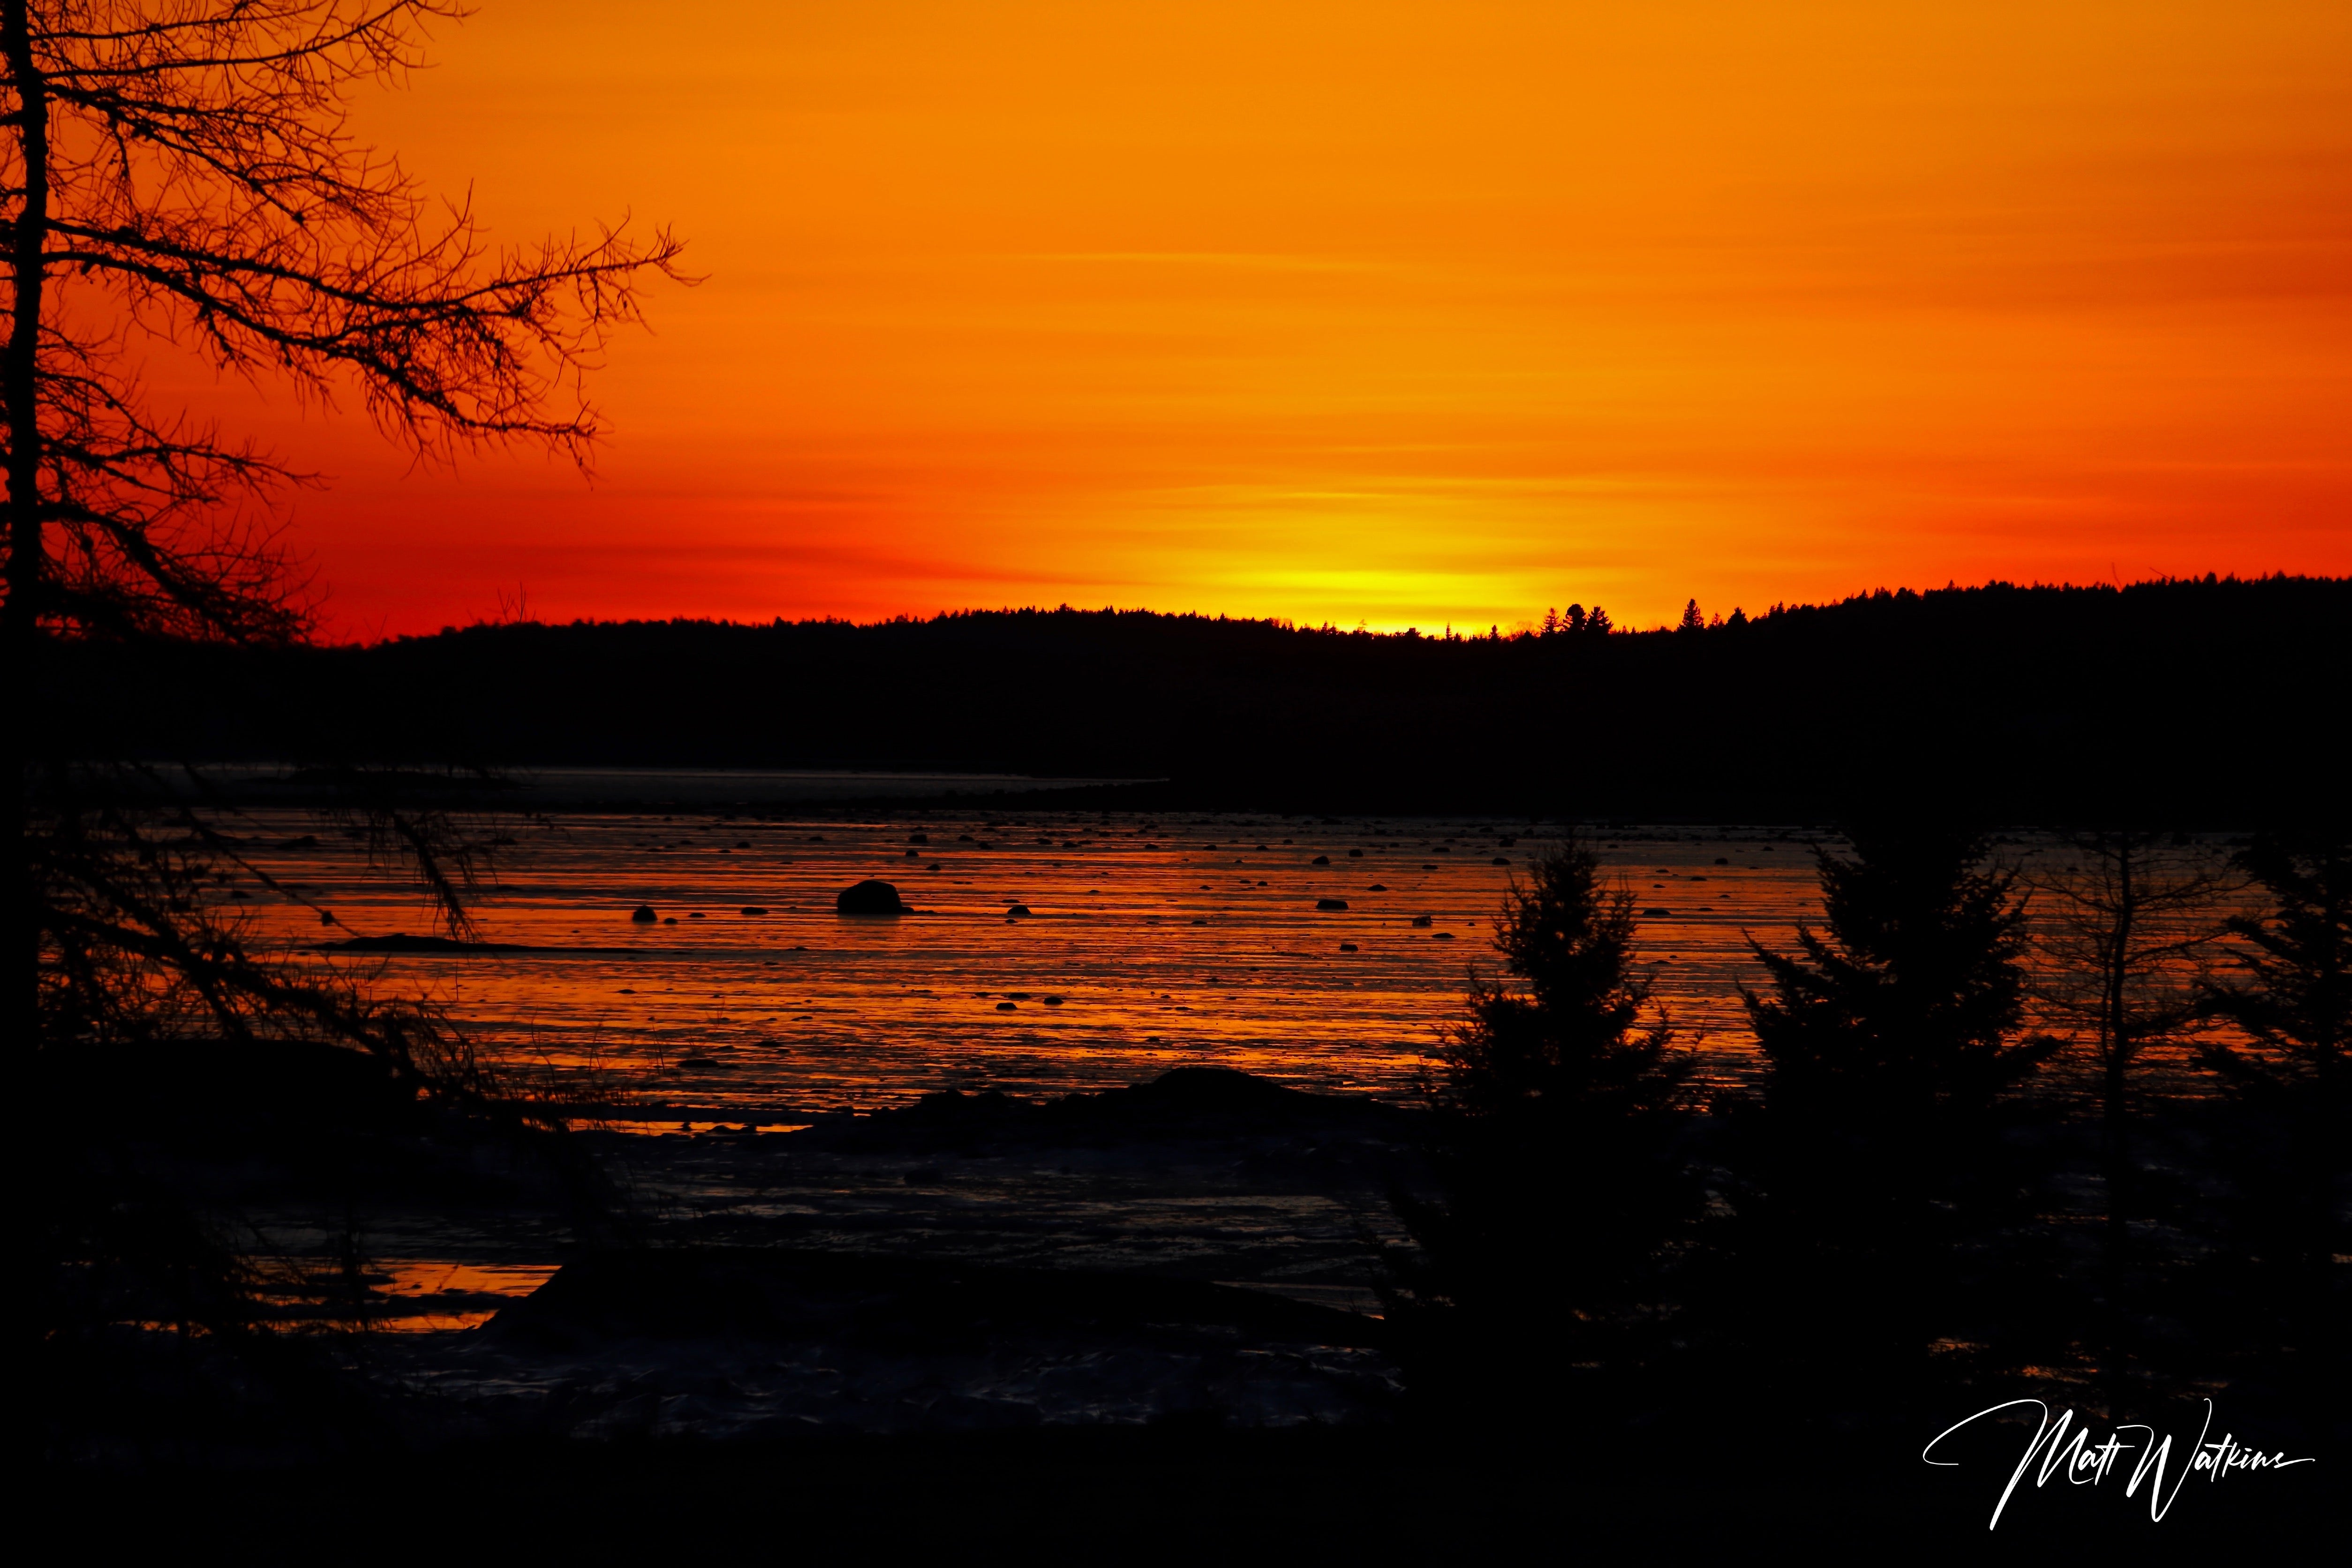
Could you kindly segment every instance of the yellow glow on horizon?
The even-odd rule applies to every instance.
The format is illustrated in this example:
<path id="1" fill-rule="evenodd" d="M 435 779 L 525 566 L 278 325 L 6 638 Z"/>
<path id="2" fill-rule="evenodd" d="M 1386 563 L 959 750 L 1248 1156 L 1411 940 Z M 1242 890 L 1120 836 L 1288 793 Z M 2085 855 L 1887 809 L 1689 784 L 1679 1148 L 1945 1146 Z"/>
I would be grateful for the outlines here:
<path id="1" fill-rule="evenodd" d="M 345 633 L 426 628 L 486 612 L 520 583 L 547 615 L 883 616 L 995 604 L 1112 604 L 1382 626 L 1507 626 L 1572 601 L 1605 604 L 1624 626 L 1670 620 L 1692 595 L 1710 612 L 1904 584 L 2352 566 L 2352 6 L 2305 3 L 1864 4 L 1150 1 L 1108 7 L 1033 0 L 813 0 L 652 12 L 604 0 L 487 0 L 407 91 L 366 98 L 359 129 L 517 239 L 629 210 L 688 235 L 704 287 L 656 298 L 656 335 L 622 342 L 593 391 L 615 429 L 593 487 L 530 454 L 421 474 L 359 430 L 158 366 L 335 485 L 296 509 Z"/>

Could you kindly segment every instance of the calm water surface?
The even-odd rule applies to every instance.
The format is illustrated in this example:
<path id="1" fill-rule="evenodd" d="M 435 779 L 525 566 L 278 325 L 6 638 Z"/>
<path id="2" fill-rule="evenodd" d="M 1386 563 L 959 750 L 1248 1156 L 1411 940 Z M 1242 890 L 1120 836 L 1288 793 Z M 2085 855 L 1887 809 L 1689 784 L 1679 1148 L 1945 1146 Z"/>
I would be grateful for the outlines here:
<path id="1" fill-rule="evenodd" d="M 1136 1081 L 1181 1064 L 1235 1067 L 1306 1088 L 1403 1097 L 1460 1007 L 1468 966 L 1493 967 L 1490 922 L 1513 877 L 1555 838 L 1498 821 L 1079 815 L 1039 810 L 966 816 L 904 814 L 864 818 L 572 813 L 509 827 L 482 910 L 481 936 L 542 951 L 435 955 L 316 954 L 375 986 L 431 995 L 499 1051 L 537 1062 L 662 1127 L 720 1119 L 778 1124 L 806 1114 L 899 1103 L 940 1087 L 1050 1094 Z M 1660 1000 L 1710 1079 L 1737 1080 L 1753 1063 L 1736 987 L 1759 979 L 1743 934 L 1784 945 L 1798 921 L 1819 919 L 1811 835 L 1785 829 L 1635 831 L 1594 842 L 1645 911 L 1639 940 Z M 340 936 L 430 931 L 424 904 L 342 838 L 298 845 L 316 822 L 290 812 L 241 818 L 256 860 L 336 920 L 250 885 L 247 909 L 263 939 L 303 952 Z M 892 880 L 919 913 L 890 919 L 838 916 L 835 893 L 870 876 Z M 641 902 L 662 917 L 648 926 L 629 918 Z"/>

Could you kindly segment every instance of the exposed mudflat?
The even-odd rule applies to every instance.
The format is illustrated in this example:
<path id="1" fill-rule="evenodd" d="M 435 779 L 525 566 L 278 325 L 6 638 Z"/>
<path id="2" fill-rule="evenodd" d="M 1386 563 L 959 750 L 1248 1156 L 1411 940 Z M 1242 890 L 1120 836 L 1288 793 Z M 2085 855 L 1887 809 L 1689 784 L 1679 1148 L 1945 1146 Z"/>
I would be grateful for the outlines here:
<path id="1" fill-rule="evenodd" d="M 383 1326 L 442 1331 L 377 1336 L 372 1354 L 384 1375 L 421 1393 L 460 1427 L 590 1436 L 677 1434 L 737 1437 L 816 1428 L 878 1432 L 1201 1417 L 1244 1426 L 1382 1419 L 1397 1387 L 1376 1321 L 1379 1247 L 1400 1237 L 1389 1194 L 1417 1178 L 1417 1114 L 1358 1098 L 1306 1094 L 1238 1073 L 1196 1068 L 1127 1089 L 1042 1101 L 943 1093 L 892 1113 L 830 1118 L 795 1132 L 584 1133 L 619 1178 L 647 1247 L 524 1260 L 505 1246 L 506 1299 L 441 1294 L 423 1251 L 483 1247 L 487 1234 L 456 1237 L 426 1216 L 385 1216 L 376 1246 L 420 1255 L 394 1260 Z"/>

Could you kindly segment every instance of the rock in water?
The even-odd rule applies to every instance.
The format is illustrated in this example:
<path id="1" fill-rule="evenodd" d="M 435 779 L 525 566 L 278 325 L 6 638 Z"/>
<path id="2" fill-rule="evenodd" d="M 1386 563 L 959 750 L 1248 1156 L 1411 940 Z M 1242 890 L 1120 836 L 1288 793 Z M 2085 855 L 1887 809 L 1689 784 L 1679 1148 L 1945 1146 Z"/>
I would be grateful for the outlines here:
<path id="1" fill-rule="evenodd" d="M 886 881 L 869 879 L 840 892 L 836 899 L 837 913 L 852 915 L 897 915 L 908 912 L 895 886 Z"/>
<path id="2" fill-rule="evenodd" d="M 1325 898 L 1318 900 L 1316 906 L 1318 910 L 1346 910 L 1349 907 L 1347 900 L 1332 898 Z"/>
<path id="3" fill-rule="evenodd" d="M 637 923 L 655 923 L 658 918 L 656 912 L 650 905 L 641 904 L 632 911 L 631 920 Z"/>

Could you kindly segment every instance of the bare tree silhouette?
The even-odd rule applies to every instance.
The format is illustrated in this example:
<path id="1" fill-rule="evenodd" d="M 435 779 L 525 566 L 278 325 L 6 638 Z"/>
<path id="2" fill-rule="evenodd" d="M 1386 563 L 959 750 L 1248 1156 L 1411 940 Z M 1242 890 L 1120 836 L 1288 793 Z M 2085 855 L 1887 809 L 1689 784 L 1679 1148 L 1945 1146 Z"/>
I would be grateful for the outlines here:
<path id="1" fill-rule="evenodd" d="M 2208 973 L 2225 932 L 2221 900 L 2237 883 L 2210 851 L 2150 829 L 2102 829 L 2071 836 L 2074 861 L 2034 879 L 2046 905 L 2041 944 L 2049 960 L 2046 1002 L 2054 1015 L 2087 1037 L 2099 1075 L 2102 1159 L 2107 1191 L 2106 1234 L 2111 1249 L 2124 1247 L 2136 1199 L 2131 1131 L 2133 1070 L 2151 1050 L 2183 1041 L 2200 1021 L 2200 982 Z"/>
<path id="2" fill-rule="evenodd" d="M 436 204 L 388 156 L 352 136 L 345 105 L 357 87 L 395 83 L 418 62 L 427 24 L 460 16 L 451 0 L 0 0 L 0 189 L 5 189 L 6 344 L 0 353 L 7 490 L 0 565 L 0 665 L 9 701 L 0 740 L 0 1028 L 37 1081 L 74 1047 L 136 1040 L 301 1038 L 360 1047 L 407 1087 L 520 1125 L 530 1113 L 501 1096 L 463 1037 L 425 1008 L 381 1004 L 256 958 L 211 871 L 238 853 L 200 808 L 204 787 L 110 754 L 102 720 L 52 711 L 43 682 L 50 648 L 74 640 L 162 638 L 281 644 L 307 634 L 312 605 L 273 525 L 286 487 L 310 482 L 254 446 L 150 398 L 137 373 L 140 339 L 164 340 L 324 405 L 354 395 L 384 435 L 431 458 L 511 440 L 540 444 L 585 464 L 601 427 L 581 385 L 614 331 L 639 322 L 646 281 L 678 275 L 679 243 L 663 229 L 635 237 L 626 224 L 526 247 L 495 245 L 467 208 Z M 344 799 L 382 852 L 422 873 L 452 928 L 464 930 L 471 852 L 446 812 L 404 810 L 364 773 L 346 772 Z M 63 1182 L 53 1238 L 61 1258 L 138 1247 L 86 1169 Z"/>
<path id="3" fill-rule="evenodd" d="M 0 26 L 7 98 L 0 170 L 12 207 L 6 219 L 9 333 L 0 376 L 5 412 L 7 516 L 0 642 L 15 701 L 0 774 L 8 792 L 0 896 L 8 927 L 0 956 L 0 1012 L 19 1041 L 37 1038 L 41 986 L 69 982 L 44 910 L 72 901 L 129 916 L 131 905 L 104 886 L 73 883 L 83 862 L 54 857 L 30 788 L 45 767 L 31 705 L 41 637 L 162 635 L 249 641 L 290 639 L 307 629 L 306 603 L 268 525 L 272 493 L 300 480 L 257 448 L 147 400 L 131 353 L 140 331 L 196 348 L 227 371 L 280 381 L 324 403 L 354 387 L 379 427 L 428 455 L 514 438 L 546 444 L 584 461 L 600 428 L 579 384 L 614 329 L 637 321 L 644 277 L 676 274 L 679 243 L 662 230 L 639 242 L 619 228 L 524 248 L 494 247 L 467 210 L 438 207 L 389 158 L 351 136 L 344 100 L 357 85 L 396 81 L 418 62 L 425 24 L 459 12 L 436 0 L 4 0 Z M 89 917 L 73 933 L 83 945 L 127 934 Z M 131 921 L 168 947 L 168 920 Z M 428 849 L 428 836 L 411 827 L 408 847 Z"/>

